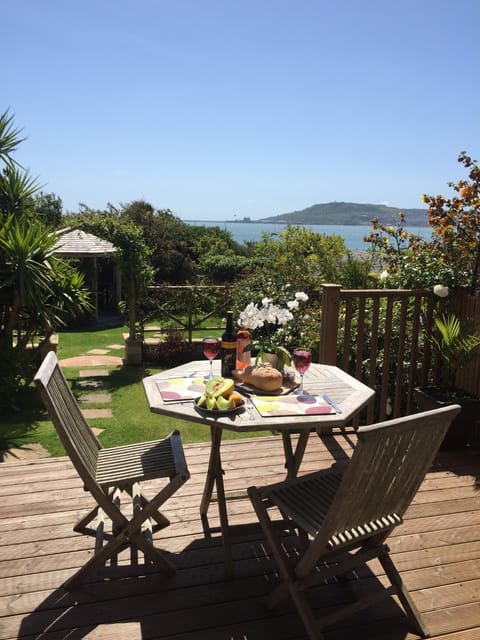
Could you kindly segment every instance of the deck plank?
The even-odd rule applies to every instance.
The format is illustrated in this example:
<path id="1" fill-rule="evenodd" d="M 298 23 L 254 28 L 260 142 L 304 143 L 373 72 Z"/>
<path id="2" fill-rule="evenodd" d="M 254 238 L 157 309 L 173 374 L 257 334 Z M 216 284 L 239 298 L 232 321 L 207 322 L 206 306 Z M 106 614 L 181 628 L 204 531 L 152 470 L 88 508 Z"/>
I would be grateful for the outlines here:
<path id="1" fill-rule="evenodd" d="M 275 567 L 257 527 L 248 532 L 243 527 L 234 539 L 235 580 L 226 580 L 219 536 L 205 539 L 198 513 L 209 453 L 208 442 L 184 446 L 192 477 L 164 507 L 172 525 L 155 535 L 155 542 L 169 553 L 179 570 L 173 578 L 166 578 L 155 572 L 136 579 L 93 581 L 70 594 L 60 586 L 92 553 L 94 539 L 72 532 L 72 524 L 93 504 L 67 458 L 0 464 L 0 640 L 40 638 L 59 638 L 183 640 L 306 640 L 302 626 L 290 602 L 270 613 L 263 603 L 276 581 Z M 445 640 L 480 640 L 480 453 L 471 451 L 440 453 L 406 514 L 405 521 L 388 540 L 392 555 L 428 625 L 433 638 Z M 264 484 L 284 477 L 281 438 L 273 436 L 222 442 L 222 453 L 227 493 L 242 493 L 249 484 Z M 396 601 L 387 600 L 372 611 L 365 611 L 325 631 L 326 640 L 342 640 L 349 636 L 359 640 L 414 640 Z M 350 457 L 355 443 L 354 432 L 320 437 L 311 433 L 301 473 L 329 466 L 333 461 Z M 318 608 L 333 609 L 357 590 L 375 589 L 385 578 L 379 563 L 373 562 L 346 588 L 335 583 L 316 587 Z M 228 503 L 230 520 L 234 528 L 255 521 L 250 502 L 242 496 Z M 213 505 L 210 520 L 212 525 L 219 524 Z M 156 482 L 145 483 L 146 492 L 155 490 Z M 294 540 L 287 542 L 287 547 L 295 554 Z"/>

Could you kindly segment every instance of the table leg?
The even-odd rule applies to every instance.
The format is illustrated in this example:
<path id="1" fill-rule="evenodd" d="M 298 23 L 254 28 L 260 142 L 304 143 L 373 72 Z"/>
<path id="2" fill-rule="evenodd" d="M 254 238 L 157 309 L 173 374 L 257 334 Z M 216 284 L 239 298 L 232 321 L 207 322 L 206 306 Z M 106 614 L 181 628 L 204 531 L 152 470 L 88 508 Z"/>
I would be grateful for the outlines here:
<path id="1" fill-rule="evenodd" d="M 286 463 L 285 464 L 287 471 L 287 478 L 292 478 L 296 477 L 302 461 L 310 433 L 310 429 L 301 429 L 296 446 L 294 451 L 292 446 L 291 433 L 287 431 L 282 431 L 282 437 Z"/>
<path id="2" fill-rule="evenodd" d="M 214 487 L 216 488 L 222 542 L 224 550 L 226 571 L 229 577 L 233 577 L 233 562 L 225 494 L 223 478 L 223 470 L 221 466 L 221 461 L 220 448 L 223 430 L 211 425 L 211 450 L 205 486 L 200 507 L 200 514 L 203 528 L 206 536 L 209 537 L 212 530 L 209 526 L 208 521 L 208 511 L 210 504 Z"/>

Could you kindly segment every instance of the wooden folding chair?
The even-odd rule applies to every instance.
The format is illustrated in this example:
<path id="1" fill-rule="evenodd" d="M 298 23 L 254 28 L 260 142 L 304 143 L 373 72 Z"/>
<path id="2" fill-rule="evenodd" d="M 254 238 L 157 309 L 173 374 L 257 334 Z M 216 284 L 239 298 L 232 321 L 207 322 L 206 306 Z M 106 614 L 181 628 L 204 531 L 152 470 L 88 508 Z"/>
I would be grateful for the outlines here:
<path id="1" fill-rule="evenodd" d="M 311 640 L 322 640 L 321 629 L 376 602 L 386 596 L 397 595 L 411 623 L 418 634 L 426 636 L 428 631 L 391 558 L 385 541 L 395 527 L 402 523 L 402 518 L 430 467 L 449 426 L 460 409 L 457 404 L 440 409 L 421 413 L 357 429 L 358 441 L 350 461 L 324 470 L 264 487 L 250 487 L 248 492 L 279 570 L 281 582 L 271 595 L 269 603 L 271 608 L 287 595 L 291 596 Z M 335 576 L 342 576 L 377 557 L 392 586 L 367 595 L 319 619 L 315 617 L 307 599 L 306 589 Z M 287 530 L 299 532 L 302 549 L 299 556 L 290 558 L 283 543 Z M 279 511 L 282 517 L 275 519 L 270 509 Z"/>
<path id="2" fill-rule="evenodd" d="M 63 585 L 67 588 L 75 588 L 90 574 L 110 561 L 109 576 L 138 573 L 138 550 L 143 552 L 145 564 L 156 563 L 164 572 L 173 573 L 176 566 L 152 543 L 152 518 L 156 523 L 155 528 L 163 528 L 170 522 L 159 510 L 160 506 L 188 480 L 189 474 L 179 432 L 175 431 L 163 440 L 138 443 L 104 449 L 87 423 L 60 368 L 55 354 L 50 352 L 41 365 L 34 379 L 46 408 L 66 451 L 82 480 L 86 491 L 90 492 L 96 503 L 95 507 L 75 525 L 74 530 L 83 533 L 92 533 L 88 526 L 97 517 L 95 554 Z M 164 477 L 166 482 L 155 496 L 148 500 L 140 489 L 140 482 Z M 131 551 L 130 564 L 116 567 L 119 551 L 128 546 Z M 112 534 L 104 532 L 104 515 L 112 521 Z M 122 504 L 121 498 L 126 496 L 131 509 Z"/>

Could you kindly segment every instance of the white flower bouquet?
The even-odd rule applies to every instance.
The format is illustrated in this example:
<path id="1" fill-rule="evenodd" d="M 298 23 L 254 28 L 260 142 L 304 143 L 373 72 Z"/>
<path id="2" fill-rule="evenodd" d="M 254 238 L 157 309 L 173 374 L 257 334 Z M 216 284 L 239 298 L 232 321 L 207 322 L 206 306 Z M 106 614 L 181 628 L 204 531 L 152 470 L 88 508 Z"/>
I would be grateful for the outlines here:
<path id="1" fill-rule="evenodd" d="M 279 335 L 280 331 L 284 334 L 288 331 L 288 325 L 294 318 L 294 312 L 299 310 L 301 303 L 308 301 L 308 295 L 303 292 L 296 292 L 293 300 L 288 301 L 285 308 L 275 304 L 271 298 L 264 297 L 261 302 L 261 307 L 251 301 L 239 315 L 238 323 L 240 327 L 251 331 L 252 345 L 257 351 L 255 363 L 264 362 L 266 353 L 272 353 L 278 356 L 278 367 L 281 371 L 291 363 L 291 355 L 287 348 L 281 344 L 282 340 Z"/>

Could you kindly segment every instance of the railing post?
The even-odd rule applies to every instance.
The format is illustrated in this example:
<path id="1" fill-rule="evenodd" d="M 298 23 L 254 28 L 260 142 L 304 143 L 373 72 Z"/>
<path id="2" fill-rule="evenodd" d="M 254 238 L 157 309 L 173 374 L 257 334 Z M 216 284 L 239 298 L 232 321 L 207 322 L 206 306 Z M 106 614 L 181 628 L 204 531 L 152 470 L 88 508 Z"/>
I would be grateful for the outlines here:
<path id="1" fill-rule="evenodd" d="M 320 333 L 319 356 L 319 363 L 335 365 L 337 361 L 337 344 L 341 286 L 334 284 L 322 284 L 322 291 L 321 322 Z"/>

